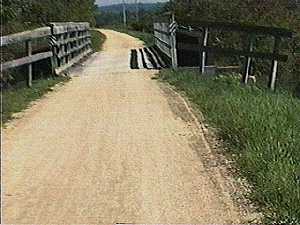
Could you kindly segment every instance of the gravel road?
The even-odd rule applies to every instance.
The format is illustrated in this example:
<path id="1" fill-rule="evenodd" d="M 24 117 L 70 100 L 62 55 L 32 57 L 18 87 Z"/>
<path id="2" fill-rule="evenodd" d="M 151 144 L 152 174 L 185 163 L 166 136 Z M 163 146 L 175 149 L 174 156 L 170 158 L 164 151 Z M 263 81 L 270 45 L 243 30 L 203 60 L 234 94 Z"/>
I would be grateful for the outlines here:
<path id="1" fill-rule="evenodd" d="M 17 119 L 9 123 L 8 127 L 3 130 L 2 170 L 3 224 L 101 224 L 124 223 L 199 223 L 204 224 L 213 223 L 224 224 L 241 222 L 243 218 L 240 211 L 233 202 L 224 184 L 226 180 L 219 174 L 217 169 L 209 171 L 200 156 L 211 153 L 199 127 L 183 99 L 173 94 L 151 77 L 158 71 L 150 70 L 129 70 L 129 49 L 142 47 L 142 42 L 125 34 L 107 30 L 101 30 L 107 37 L 103 52 L 94 54 L 81 69 L 74 70 L 72 80 L 63 86 L 57 87 L 43 98 L 36 102 Z"/>

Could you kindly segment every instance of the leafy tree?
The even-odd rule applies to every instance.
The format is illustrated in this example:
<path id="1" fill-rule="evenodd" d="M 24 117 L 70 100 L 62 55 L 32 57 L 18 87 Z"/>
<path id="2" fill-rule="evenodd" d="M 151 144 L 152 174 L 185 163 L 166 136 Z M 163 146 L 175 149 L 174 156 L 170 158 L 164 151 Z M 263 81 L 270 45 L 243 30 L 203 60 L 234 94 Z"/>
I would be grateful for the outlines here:
<path id="1" fill-rule="evenodd" d="M 1 12 L 2 24 L 2 28 L 3 34 L 12 33 L 40 26 L 43 26 L 50 22 L 67 22 L 71 21 L 76 22 L 81 21 L 86 22 L 90 22 L 92 26 L 95 25 L 95 0 L 42 0 L 44 1 L 36 0 L 7 0 L 3 2 Z"/>

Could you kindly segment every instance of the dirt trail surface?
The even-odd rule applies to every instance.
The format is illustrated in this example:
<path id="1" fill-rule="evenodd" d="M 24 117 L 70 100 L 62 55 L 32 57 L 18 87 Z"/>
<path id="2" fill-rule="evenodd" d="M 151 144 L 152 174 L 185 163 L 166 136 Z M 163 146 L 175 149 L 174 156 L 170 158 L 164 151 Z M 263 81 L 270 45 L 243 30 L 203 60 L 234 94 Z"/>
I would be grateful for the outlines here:
<path id="1" fill-rule="evenodd" d="M 201 155 L 209 154 L 209 150 L 203 136 L 202 132 L 192 118 L 183 100 L 161 89 L 158 81 L 151 78 L 157 71 L 137 70 L 129 70 L 129 53 L 131 48 L 142 47 L 142 42 L 127 35 L 107 30 L 101 30 L 107 37 L 103 52 L 94 54 L 85 64 L 81 70 L 76 71 L 72 80 L 65 85 L 56 89 L 23 113 L 22 118 L 12 121 L 4 131 L 4 139 L 2 156 L 3 170 L 3 224 L 101 224 L 124 223 L 213 223 L 224 224 L 241 222 L 242 215 L 234 205 L 224 185 L 225 181 L 216 170 L 208 171 L 201 159 Z M 179 116 L 180 113 L 186 117 Z"/>

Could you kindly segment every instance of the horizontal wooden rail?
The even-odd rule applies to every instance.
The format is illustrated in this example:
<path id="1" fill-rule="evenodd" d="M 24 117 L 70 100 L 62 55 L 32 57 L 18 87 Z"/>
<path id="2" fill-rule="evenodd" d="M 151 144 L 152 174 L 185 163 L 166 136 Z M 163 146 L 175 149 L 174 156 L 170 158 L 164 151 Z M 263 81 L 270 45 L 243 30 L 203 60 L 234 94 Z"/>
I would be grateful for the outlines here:
<path id="1" fill-rule="evenodd" d="M 55 69 L 55 71 L 58 75 L 59 74 L 63 72 L 74 65 L 74 64 L 78 63 L 81 59 L 91 53 L 92 53 L 92 50 L 90 49 L 86 51 L 82 54 L 73 58 L 68 64 L 64 64 L 64 65 Z"/>
<path id="2" fill-rule="evenodd" d="M 183 50 L 194 52 L 199 52 L 200 57 L 200 61 L 199 65 L 201 73 L 205 72 L 207 58 L 207 54 L 211 53 L 216 54 L 230 56 L 241 56 L 245 57 L 245 70 L 243 78 L 243 83 L 247 84 L 251 71 L 253 60 L 255 58 L 263 59 L 272 61 L 272 71 L 269 80 L 269 87 L 274 90 L 275 87 L 279 61 L 285 62 L 289 59 L 287 55 L 280 54 L 279 50 L 281 41 L 285 38 L 292 38 L 295 34 L 291 31 L 286 29 L 260 26 L 253 26 L 229 23 L 217 22 L 209 22 L 203 21 L 198 23 L 194 26 L 179 26 L 176 33 L 179 34 L 194 38 L 196 41 L 198 38 L 198 44 L 177 42 L 177 48 Z M 236 32 L 242 32 L 248 36 L 247 39 L 248 43 L 244 50 L 229 48 L 224 48 L 213 46 L 209 46 L 209 34 L 212 30 Z M 257 36 L 270 36 L 274 39 L 274 44 L 272 52 L 260 52 L 254 51 L 255 40 Z"/>
<path id="3" fill-rule="evenodd" d="M 12 44 L 20 42 L 24 42 L 26 41 L 44 37 L 47 37 L 51 35 L 51 31 L 50 27 L 41 27 L 43 28 L 38 28 L 34 30 L 22 32 L 21 33 L 13 34 L 6 36 L 1 37 L 1 47 Z"/>
<path id="4" fill-rule="evenodd" d="M 231 48 L 224 48 L 207 46 L 205 47 L 203 46 L 199 48 L 199 45 L 197 44 L 181 43 L 177 43 L 177 47 L 180 49 L 191 51 L 199 52 L 199 50 L 211 53 L 215 53 L 228 56 L 242 56 L 256 58 L 271 60 L 276 60 L 280 61 L 285 62 L 288 60 L 288 56 L 284 55 L 277 54 L 271 53 L 251 52 L 249 51 L 238 50 Z"/>
<path id="5" fill-rule="evenodd" d="M 78 41 L 85 38 L 91 38 L 91 36 L 92 35 L 88 34 L 83 36 L 71 38 L 64 40 L 58 41 L 57 40 L 56 45 L 64 45 L 68 43 Z"/>
<path id="6" fill-rule="evenodd" d="M 291 31 L 286 29 L 262 26 L 258 26 L 246 25 L 232 23 L 222 22 L 221 22 L 199 21 L 201 22 L 196 22 L 198 23 L 193 26 L 194 29 L 202 30 L 204 28 L 202 27 L 207 27 L 211 29 L 225 30 L 234 31 L 244 32 L 259 35 L 269 35 L 277 37 L 290 38 L 292 38 L 294 34 L 295 33 Z"/>
<path id="7" fill-rule="evenodd" d="M 81 45 L 73 48 L 67 52 L 61 52 L 58 54 L 57 55 L 58 58 L 61 58 L 69 55 L 87 46 L 91 44 L 91 41 L 88 41 Z"/>
<path id="8" fill-rule="evenodd" d="M 170 32 L 157 29 L 154 29 L 154 31 L 168 36 L 172 34 Z"/>
<path id="9" fill-rule="evenodd" d="M 71 22 L 67 23 L 52 23 L 48 24 L 52 27 L 53 31 L 52 30 L 53 34 L 60 34 L 73 32 L 78 31 L 85 31 L 89 29 L 90 29 L 89 23 L 76 23 Z"/>
<path id="10" fill-rule="evenodd" d="M 2 66 L 2 70 L 5 70 L 21 66 L 34 63 L 35 62 L 52 57 L 53 55 L 52 51 L 48 51 L 50 52 L 45 52 L 32 55 L 33 56 L 28 56 L 3 63 Z"/>
<path id="11" fill-rule="evenodd" d="M 168 48 L 171 49 L 171 45 L 163 40 L 159 39 L 161 38 L 155 37 L 154 36 L 155 39 L 163 44 Z"/>
<path id="12" fill-rule="evenodd" d="M 80 60 L 92 52 L 91 47 L 91 36 L 89 32 L 90 27 L 88 23 L 77 23 L 70 22 L 66 23 L 50 23 L 48 27 L 37 28 L 33 30 L 5 36 L 1 38 L 1 48 L 12 44 L 25 42 L 27 55 L 28 56 L 1 63 L 1 73 L 6 70 L 24 65 L 28 65 L 28 78 L 27 80 L 28 86 L 32 86 L 32 63 L 49 58 L 51 59 L 52 71 L 60 74 Z M 39 38 L 47 38 L 52 51 L 45 52 L 36 54 L 32 54 L 32 41 L 33 41 Z"/>

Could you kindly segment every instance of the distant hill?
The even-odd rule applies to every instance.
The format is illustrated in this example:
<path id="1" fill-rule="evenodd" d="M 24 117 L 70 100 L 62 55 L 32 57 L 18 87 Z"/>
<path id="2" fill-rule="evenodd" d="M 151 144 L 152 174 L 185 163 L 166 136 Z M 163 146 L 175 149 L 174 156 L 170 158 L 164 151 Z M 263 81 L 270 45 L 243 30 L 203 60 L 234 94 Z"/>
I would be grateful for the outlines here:
<path id="1" fill-rule="evenodd" d="M 140 3 L 139 6 L 140 10 L 149 11 L 156 11 L 164 7 L 166 3 Z M 123 8 L 123 5 L 121 4 L 114 4 L 116 5 L 103 6 L 99 7 L 99 11 L 103 12 L 118 13 L 122 12 Z M 136 4 L 126 4 L 126 8 L 128 12 L 135 12 L 136 8 Z"/>

